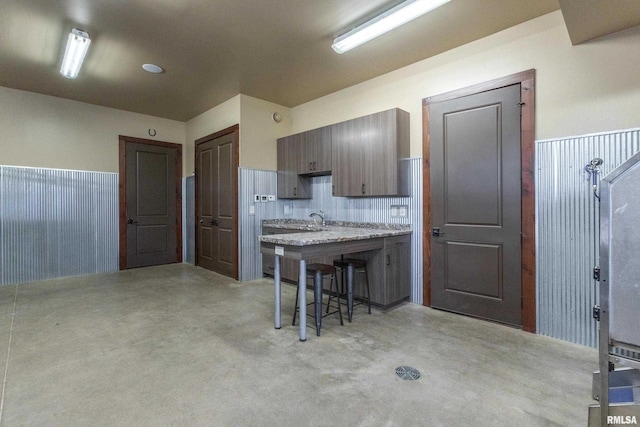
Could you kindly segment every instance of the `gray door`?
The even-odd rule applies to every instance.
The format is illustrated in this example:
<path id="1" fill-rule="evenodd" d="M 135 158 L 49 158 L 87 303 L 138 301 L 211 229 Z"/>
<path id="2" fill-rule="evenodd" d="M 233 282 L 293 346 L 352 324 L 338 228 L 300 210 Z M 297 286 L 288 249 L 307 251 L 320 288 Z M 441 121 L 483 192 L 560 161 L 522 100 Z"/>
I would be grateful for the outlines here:
<path id="1" fill-rule="evenodd" d="M 126 178 L 126 268 L 140 267 L 178 262 L 177 201 L 176 149 L 168 147 L 127 142 L 125 150 Z"/>
<path id="2" fill-rule="evenodd" d="M 521 279 L 521 181 L 520 156 L 520 84 L 429 105 L 430 135 L 431 213 L 432 217 L 431 290 L 432 307 L 479 317 L 518 326 L 522 324 Z"/>
<path id="3" fill-rule="evenodd" d="M 197 233 L 197 265 L 230 277 L 238 279 L 237 216 L 237 131 L 197 141 L 197 169 L 196 173 L 197 197 L 196 221 Z"/>

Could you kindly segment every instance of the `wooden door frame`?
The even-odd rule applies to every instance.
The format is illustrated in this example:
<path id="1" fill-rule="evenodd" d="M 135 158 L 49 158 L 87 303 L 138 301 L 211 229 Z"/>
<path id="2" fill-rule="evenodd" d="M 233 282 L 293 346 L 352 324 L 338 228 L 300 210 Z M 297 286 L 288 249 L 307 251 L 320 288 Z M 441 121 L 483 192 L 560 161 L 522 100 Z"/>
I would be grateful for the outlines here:
<path id="1" fill-rule="evenodd" d="M 131 143 L 142 144 L 152 146 L 159 146 L 174 149 L 176 154 L 175 166 L 176 190 L 176 229 L 177 255 L 177 262 L 182 262 L 182 150 L 183 148 L 181 144 L 146 139 L 119 135 L 119 269 L 123 270 L 127 269 L 127 202 L 126 186 L 127 182 L 126 165 L 126 144 Z"/>
<path id="2" fill-rule="evenodd" d="M 535 192 L 534 169 L 535 137 L 535 68 L 525 71 L 468 87 L 423 99 L 423 213 L 423 305 L 431 306 L 431 243 L 430 168 L 429 105 L 517 84 L 521 85 L 521 191 L 521 274 L 522 296 L 522 330 L 536 333 L 536 284 L 535 221 Z"/>
<path id="3" fill-rule="evenodd" d="M 198 145 L 229 134 L 234 134 L 234 138 L 232 143 L 233 157 L 233 165 L 236 172 L 233 177 L 234 196 L 233 205 L 235 222 L 234 226 L 235 234 L 233 237 L 237 243 L 237 247 L 234 256 L 234 261 L 236 268 L 234 277 L 237 281 L 239 277 L 239 258 L 238 254 L 240 247 L 240 243 L 238 240 L 238 182 L 239 156 L 239 123 L 232 126 L 195 140 L 194 147 L 194 167 L 196 179 L 195 180 L 195 187 L 194 196 L 195 200 L 194 221 L 195 226 L 198 227 L 197 217 L 199 210 L 199 196 L 198 179 L 197 177 L 199 172 Z M 195 257 L 194 264 L 198 265 L 199 250 L 198 247 L 198 231 L 196 228 L 195 232 Z"/>

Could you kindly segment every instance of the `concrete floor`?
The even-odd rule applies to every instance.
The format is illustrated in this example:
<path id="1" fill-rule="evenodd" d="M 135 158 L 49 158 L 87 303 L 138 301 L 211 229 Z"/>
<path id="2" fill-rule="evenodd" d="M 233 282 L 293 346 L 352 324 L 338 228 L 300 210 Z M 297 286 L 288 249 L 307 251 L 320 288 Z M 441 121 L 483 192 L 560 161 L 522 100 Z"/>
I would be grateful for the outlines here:
<path id="1" fill-rule="evenodd" d="M 207 271 L 182 264 L 0 287 L 0 373 L 2 381 L 0 425 L 95 426 L 207 425 L 216 426 L 586 426 L 592 371 L 598 368 L 596 350 L 408 303 L 386 312 L 375 310 L 368 316 L 364 305 L 356 308 L 353 323 L 340 326 L 336 318 L 326 318 L 319 338 L 310 327 L 308 342 L 299 343 L 297 327 L 290 326 L 296 288 L 283 285 L 283 329 L 273 329 L 273 282 L 267 279 L 240 283 Z M 419 370 L 423 376 L 414 382 L 397 378 L 394 368 L 406 365 Z"/>

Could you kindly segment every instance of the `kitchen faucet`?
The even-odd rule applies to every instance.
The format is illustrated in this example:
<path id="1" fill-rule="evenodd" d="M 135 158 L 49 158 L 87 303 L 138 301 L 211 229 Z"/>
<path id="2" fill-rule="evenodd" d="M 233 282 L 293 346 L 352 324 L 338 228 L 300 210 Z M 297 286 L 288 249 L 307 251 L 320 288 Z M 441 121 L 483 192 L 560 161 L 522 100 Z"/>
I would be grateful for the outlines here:
<path id="1" fill-rule="evenodd" d="M 323 211 L 319 209 L 319 213 L 314 212 L 309 215 L 311 217 L 318 216 L 321 220 L 321 225 L 323 226 L 327 225 L 325 223 L 325 215 Z"/>

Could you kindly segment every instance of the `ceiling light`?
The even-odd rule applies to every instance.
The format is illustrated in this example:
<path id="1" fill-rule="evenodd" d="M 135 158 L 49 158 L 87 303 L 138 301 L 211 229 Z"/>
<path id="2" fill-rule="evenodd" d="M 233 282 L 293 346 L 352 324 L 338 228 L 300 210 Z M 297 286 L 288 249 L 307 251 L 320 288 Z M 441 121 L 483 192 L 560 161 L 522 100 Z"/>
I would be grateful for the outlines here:
<path id="1" fill-rule="evenodd" d="M 77 77 L 82 64 L 91 42 L 89 34 L 81 30 L 73 29 L 69 35 L 60 72 L 65 78 L 73 79 Z"/>
<path id="2" fill-rule="evenodd" d="M 143 64 L 142 67 L 145 71 L 156 74 L 159 74 L 164 72 L 164 69 L 161 67 L 157 65 L 153 64 Z"/>
<path id="3" fill-rule="evenodd" d="M 339 54 L 343 53 L 377 37 L 410 21 L 450 1 L 451 0 L 408 0 L 337 38 L 333 41 L 332 48 Z"/>

